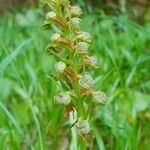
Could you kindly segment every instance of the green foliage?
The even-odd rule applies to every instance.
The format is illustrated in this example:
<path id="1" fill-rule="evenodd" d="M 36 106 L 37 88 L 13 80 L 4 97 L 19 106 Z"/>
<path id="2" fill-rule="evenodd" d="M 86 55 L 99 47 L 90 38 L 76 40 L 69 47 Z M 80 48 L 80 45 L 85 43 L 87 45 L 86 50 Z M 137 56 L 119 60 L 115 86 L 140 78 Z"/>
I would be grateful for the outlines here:
<path id="1" fill-rule="evenodd" d="M 42 20 L 41 13 L 36 10 L 30 10 L 32 15 L 20 14 L 26 23 L 20 24 L 17 19 L 18 14 L 7 17 L 1 17 L 0 32 L 0 149 L 46 149 L 55 148 L 60 149 L 64 142 L 68 143 L 70 139 L 68 137 L 70 129 L 69 127 L 66 129 L 67 122 L 64 122 L 64 109 L 60 106 L 56 106 L 53 101 L 53 96 L 55 95 L 56 87 L 55 83 L 50 76 L 55 62 L 54 56 L 48 56 L 44 50 L 50 35 L 42 29 Z M 101 88 L 108 92 L 109 100 L 109 104 L 104 107 L 99 106 L 96 110 L 96 114 L 92 121 L 92 129 L 95 134 L 94 149 L 142 149 L 149 150 L 150 120 L 150 83 L 149 79 L 150 75 L 150 70 L 149 66 L 150 62 L 150 37 L 150 26 L 141 26 L 130 20 L 125 16 L 107 16 L 101 12 L 96 13 L 83 16 L 82 28 L 92 34 L 94 38 L 93 48 L 94 52 L 100 58 L 102 67 L 96 71 L 92 72 L 95 77 L 95 88 Z M 31 18 L 36 18 L 36 23 L 30 22 Z"/>

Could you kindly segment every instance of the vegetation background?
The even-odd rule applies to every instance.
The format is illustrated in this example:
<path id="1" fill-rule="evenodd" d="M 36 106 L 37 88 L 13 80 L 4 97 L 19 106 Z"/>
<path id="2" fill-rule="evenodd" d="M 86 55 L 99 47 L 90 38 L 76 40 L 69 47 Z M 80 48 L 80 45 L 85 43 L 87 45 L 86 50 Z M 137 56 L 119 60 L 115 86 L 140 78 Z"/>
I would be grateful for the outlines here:
<path id="1" fill-rule="evenodd" d="M 89 31 L 94 36 L 94 41 L 92 46 L 95 54 L 101 59 L 101 68 L 93 72 L 96 78 L 94 87 L 102 89 L 106 92 L 109 97 L 109 103 L 104 107 L 98 106 L 93 117 L 93 122 L 92 129 L 95 135 L 94 145 L 94 149 L 105 150 L 150 150 L 150 11 L 149 7 L 150 5 L 148 0 L 136 0 L 132 1 L 120 0 L 75 0 L 71 2 L 80 5 L 84 10 L 82 27 L 85 31 Z M 34 149 L 38 150 L 55 149 L 64 150 L 68 148 L 70 139 L 70 129 L 66 125 L 64 117 L 64 108 L 53 103 L 53 97 L 55 93 L 56 85 L 49 75 L 53 70 L 53 66 L 55 62 L 55 58 L 49 55 L 44 51 L 45 47 L 48 42 L 50 34 L 42 28 L 42 24 L 44 16 L 37 0 L 1 0 L 0 3 L 0 150 L 7 150 Z"/>

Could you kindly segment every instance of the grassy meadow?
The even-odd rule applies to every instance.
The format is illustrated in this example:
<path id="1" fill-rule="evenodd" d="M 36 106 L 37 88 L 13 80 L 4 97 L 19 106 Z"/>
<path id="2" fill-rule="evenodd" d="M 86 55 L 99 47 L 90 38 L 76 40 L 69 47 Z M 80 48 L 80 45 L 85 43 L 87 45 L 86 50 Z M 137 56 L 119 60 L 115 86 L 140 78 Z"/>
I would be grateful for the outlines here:
<path id="1" fill-rule="evenodd" d="M 44 17 L 43 13 L 38 9 L 31 9 L 23 12 L 9 13 L 0 17 L 0 150 L 47 150 L 52 149 L 65 150 L 71 148 L 71 143 L 70 128 L 67 121 L 64 118 L 65 107 L 55 104 L 53 98 L 56 93 L 56 83 L 51 77 L 56 60 L 45 51 L 45 47 L 47 44 L 51 33 L 43 29 L 42 25 Z M 95 78 L 95 88 L 105 90 L 109 98 L 108 104 L 104 107 L 98 106 L 91 122 L 92 126 L 92 131 L 95 135 L 94 142 L 94 150 L 150 150 L 150 24 L 141 25 L 131 20 L 125 15 L 114 16 L 106 15 L 103 11 L 89 12 L 84 13 L 82 17 L 82 29 L 89 32 L 93 35 L 93 41 L 92 45 L 93 53 L 101 60 L 100 69 L 90 71 Z"/>

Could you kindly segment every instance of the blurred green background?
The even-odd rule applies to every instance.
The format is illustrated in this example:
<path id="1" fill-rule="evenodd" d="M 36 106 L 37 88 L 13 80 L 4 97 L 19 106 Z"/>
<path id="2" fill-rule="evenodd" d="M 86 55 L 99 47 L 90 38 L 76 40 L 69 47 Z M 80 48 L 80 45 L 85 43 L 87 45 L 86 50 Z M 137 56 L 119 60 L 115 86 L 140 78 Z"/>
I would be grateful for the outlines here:
<path id="1" fill-rule="evenodd" d="M 148 0 L 136 0 L 132 1 L 120 0 L 73 0 L 72 4 L 78 4 L 83 8 L 84 12 L 82 24 L 82 29 L 91 33 L 94 39 L 92 46 L 94 53 L 101 59 L 101 68 L 93 72 L 95 78 L 95 88 L 102 89 L 106 92 L 109 98 L 109 103 L 104 107 L 98 106 L 93 120 L 92 129 L 95 135 L 94 144 L 94 149 L 105 150 L 150 150 L 150 20 L 150 12 L 149 7 L 150 5 Z M 53 97 L 55 94 L 56 84 L 50 76 L 56 59 L 46 53 L 45 48 L 49 39 L 50 33 L 44 30 L 42 26 L 44 15 L 37 0 L 1 0 L 0 3 L 0 150 L 8 150 L 33 149 L 37 150 L 56 149 L 60 150 L 68 148 L 70 140 L 70 130 L 64 118 L 64 108 L 53 103 Z"/>

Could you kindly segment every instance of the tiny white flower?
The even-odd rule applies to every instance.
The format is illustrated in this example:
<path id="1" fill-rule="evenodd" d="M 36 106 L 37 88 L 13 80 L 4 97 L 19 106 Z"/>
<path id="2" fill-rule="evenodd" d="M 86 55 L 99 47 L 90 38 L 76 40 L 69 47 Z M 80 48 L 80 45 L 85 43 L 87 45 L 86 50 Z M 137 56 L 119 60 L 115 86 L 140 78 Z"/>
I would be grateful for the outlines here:
<path id="1" fill-rule="evenodd" d="M 49 12 L 46 13 L 46 18 L 47 20 L 52 19 L 54 19 L 56 17 L 56 13 L 53 11 Z"/>
<path id="2" fill-rule="evenodd" d="M 82 11 L 80 7 L 78 6 L 71 6 L 69 13 L 72 15 L 80 16 L 82 13 Z"/>
<path id="3" fill-rule="evenodd" d="M 86 74 L 82 76 L 78 81 L 79 85 L 84 88 L 87 89 L 91 88 L 93 86 L 94 82 L 93 78 L 89 75 Z"/>
<path id="4" fill-rule="evenodd" d="M 59 73 L 63 73 L 64 69 L 65 71 L 66 65 L 64 62 L 59 61 L 59 62 L 55 64 L 55 71 Z"/>
<path id="5" fill-rule="evenodd" d="M 74 17 L 70 20 L 70 22 L 71 26 L 76 29 L 79 29 L 80 27 L 80 25 L 81 19 Z"/>
<path id="6" fill-rule="evenodd" d="M 61 104 L 68 105 L 71 101 L 71 99 L 70 92 L 61 92 L 57 95 L 56 95 L 54 99 L 56 103 Z"/>
<path id="7" fill-rule="evenodd" d="M 79 32 L 79 35 L 76 37 L 83 40 L 89 43 L 92 41 L 92 37 L 90 33 L 86 32 Z"/>
<path id="8" fill-rule="evenodd" d="M 77 131 L 79 134 L 84 134 L 82 135 L 90 133 L 90 126 L 88 121 L 86 120 L 77 120 L 79 121 L 75 123 L 75 127 Z"/>
<path id="9" fill-rule="evenodd" d="M 99 103 L 106 104 L 108 98 L 107 98 L 106 94 L 102 91 L 96 91 L 98 92 L 93 92 L 93 94 L 94 102 Z"/>
<path id="10" fill-rule="evenodd" d="M 52 34 L 50 38 L 52 42 L 53 41 L 58 41 L 61 36 L 59 35 L 61 34 L 55 33 L 53 34 Z"/>
<path id="11" fill-rule="evenodd" d="M 79 42 L 76 46 L 76 51 L 79 53 L 87 53 L 90 46 L 88 43 L 84 42 Z"/>

